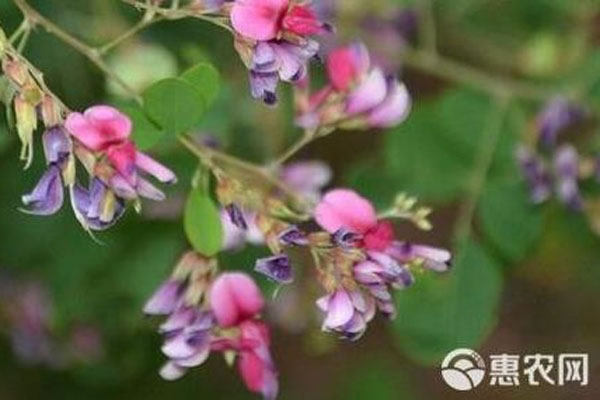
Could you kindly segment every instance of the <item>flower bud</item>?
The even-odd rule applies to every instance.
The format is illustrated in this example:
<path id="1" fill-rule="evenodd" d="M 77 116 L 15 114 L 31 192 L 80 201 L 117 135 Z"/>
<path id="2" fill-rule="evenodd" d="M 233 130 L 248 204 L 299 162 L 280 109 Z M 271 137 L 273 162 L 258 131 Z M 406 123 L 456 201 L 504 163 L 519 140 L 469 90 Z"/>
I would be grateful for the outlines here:
<path id="1" fill-rule="evenodd" d="M 16 124 L 17 132 L 22 144 L 22 148 L 20 158 L 26 161 L 26 169 L 30 166 L 33 156 L 33 134 L 37 127 L 37 116 L 35 106 L 34 106 L 23 98 L 21 94 L 15 98 L 14 103 L 14 107 L 16 119 Z"/>
<path id="2" fill-rule="evenodd" d="M 17 60 L 9 59 L 8 57 L 3 60 L 3 65 L 2 65 L 4 72 L 17 86 L 21 87 L 25 85 L 30 77 L 29 72 L 26 66 L 21 62 Z"/>
<path id="3" fill-rule="evenodd" d="M 51 127 L 59 125 L 62 123 L 62 118 L 59 105 L 57 103 L 52 97 L 48 95 L 44 95 L 41 101 L 41 114 L 43 123 L 47 127 Z"/>

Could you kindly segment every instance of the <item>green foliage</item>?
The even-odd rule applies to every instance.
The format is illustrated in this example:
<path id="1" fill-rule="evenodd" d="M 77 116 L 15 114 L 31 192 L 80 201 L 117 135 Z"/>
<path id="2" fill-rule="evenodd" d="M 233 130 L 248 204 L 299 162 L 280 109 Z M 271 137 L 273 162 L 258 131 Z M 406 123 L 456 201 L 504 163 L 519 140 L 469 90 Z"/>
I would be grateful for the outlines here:
<path id="1" fill-rule="evenodd" d="M 542 216 L 540 208 L 530 204 L 528 194 L 523 182 L 514 182 L 510 183 L 500 183 L 487 187 L 481 198 L 478 209 L 482 229 L 485 234 L 502 253 L 505 257 L 512 261 L 521 260 L 538 240 L 542 231 Z"/>
<path id="2" fill-rule="evenodd" d="M 195 250 L 207 256 L 215 256 L 220 250 L 222 245 L 223 235 L 223 228 L 221 222 L 219 211 L 210 197 L 205 191 L 195 187 L 189 195 L 186 204 L 184 218 L 184 227 L 188 240 Z"/>
<path id="3" fill-rule="evenodd" d="M 220 77 L 219 73 L 211 64 L 205 63 L 199 63 L 182 74 L 181 78 L 192 85 L 203 94 L 207 108 L 216 100 L 220 90 Z"/>
<path id="4" fill-rule="evenodd" d="M 136 144 L 142 151 L 150 148 L 157 144 L 161 139 L 165 132 L 161 129 L 147 117 L 144 111 L 136 105 L 121 106 L 121 110 L 131 118 L 133 125 L 132 137 Z"/>
<path id="5" fill-rule="evenodd" d="M 202 95 L 194 86 L 182 79 L 178 78 L 168 78 L 155 83 L 146 90 L 143 95 L 144 103 L 144 107 L 149 116 L 171 134 L 180 134 L 190 129 L 200 122 L 203 113 L 205 109 L 205 101 Z"/>
<path id="6" fill-rule="evenodd" d="M 460 347 L 477 348 L 486 337 L 496 321 L 496 314 L 501 293 L 503 280 L 496 263 L 481 246 L 474 241 L 470 241 L 460 248 L 453 267 L 446 278 L 435 276 L 431 273 L 417 277 L 417 282 L 415 286 L 397 296 L 398 317 L 393 324 L 393 329 L 396 334 L 396 340 L 401 349 L 414 359 L 422 363 L 436 365 L 450 350 Z"/>

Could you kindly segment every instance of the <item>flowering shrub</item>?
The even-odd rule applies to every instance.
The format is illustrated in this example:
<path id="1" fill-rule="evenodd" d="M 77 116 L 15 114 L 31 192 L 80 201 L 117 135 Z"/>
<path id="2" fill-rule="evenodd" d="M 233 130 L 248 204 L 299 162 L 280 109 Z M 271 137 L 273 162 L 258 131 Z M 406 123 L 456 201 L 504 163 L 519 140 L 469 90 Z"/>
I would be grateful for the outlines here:
<path id="1" fill-rule="evenodd" d="M 531 202 L 538 206 L 554 195 L 570 210 L 585 212 L 598 232 L 600 225 L 593 187 L 600 177 L 600 164 L 594 139 L 568 137 L 591 119 L 589 110 L 577 100 L 503 77 L 498 79 L 446 59 L 437 52 L 435 38 L 427 43 L 428 17 L 422 9 L 403 9 L 387 18 L 364 19 L 364 39 L 351 41 L 335 26 L 336 2 L 288 0 L 121 0 L 143 14 L 140 22 L 103 46 L 92 46 L 72 35 L 23 0 L 13 0 L 25 19 L 9 37 L 0 27 L 0 54 L 3 78 L 2 95 L 8 111 L 8 123 L 21 144 L 20 158 L 26 169 L 43 162 L 44 168 L 37 183 L 21 199 L 23 212 L 43 217 L 58 214 L 67 196 L 76 219 L 89 235 L 115 227 L 107 236 L 117 235 L 129 208 L 152 222 L 130 219 L 141 226 L 139 236 L 150 241 L 164 220 L 182 222 L 187 247 L 169 275 L 151 292 L 158 279 L 123 278 L 123 285 L 145 299 L 143 314 L 163 317 L 158 328 L 165 360 L 158 374 L 167 381 L 178 380 L 216 354 L 237 371 L 248 390 L 270 400 L 279 397 L 278 355 L 271 343 L 272 326 L 286 326 L 286 313 L 302 331 L 321 330 L 319 337 L 358 341 L 378 314 L 392 321 L 399 315 L 409 316 L 391 324 L 414 359 L 430 362 L 454 345 L 477 346 L 491 329 L 503 282 L 495 259 L 523 260 L 542 231 L 540 210 L 528 204 L 521 192 L 528 189 Z M 131 82 L 121 77 L 129 74 L 128 48 L 120 46 L 156 22 L 180 19 L 208 22 L 231 34 L 231 52 L 239 63 L 221 71 L 191 50 L 180 57 L 195 64 L 174 77 L 175 56 L 164 69 L 143 61 L 144 77 Z M 25 56 L 24 47 L 33 27 L 40 26 L 85 58 L 104 75 L 111 98 L 95 99 L 93 106 L 71 108 L 47 83 L 35 60 Z M 53 344 L 50 310 L 38 314 L 11 312 L 9 324 L 16 354 L 50 364 L 57 359 L 73 362 L 72 348 Z M 339 137 L 351 137 L 338 151 L 344 163 L 362 151 L 364 137 L 376 135 L 385 156 L 380 160 L 366 160 L 348 176 L 335 176 L 339 160 L 302 159 L 299 155 L 310 145 L 328 148 L 326 136 Z M 480 88 L 493 100 L 466 90 L 449 90 L 440 82 L 441 99 L 420 98 L 398 68 L 405 65 L 443 79 Z M 504 134 L 521 105 L 515 99 L 546 104 L 534 122 L 534 134 L 521 140 Z M 414 195 L 448 206 L 456 213 L 453 232 L 445 225 L 433 232 L 432 209 L 421 205 Z M 249 109 L 259 115 L 260 141 L 242 121 Z M 27 309 L 27 302 L 46 303 L 44 291 L 33 285 L 30 298 L 18 299 L 19 308 Z M 237 92 L 237 79 L 221 79 L 222 72 L 235 76 L 240 71 L 249 78 L 249 92 Z M 274 150 L 287 141 L 285 129 L 300 131 L 298 140 L 283 151 Z M 129 262 L 130 237 L 121 237 L 123 270 Z M 253 149 L 257 142 L 272 150 L 260 163 Z M 393 44 L 393 56 L 368 43 L 379 41 Z M 93 329 L 92 337 L 91 359 L 103 352 Z M 243 266 L 228 260 L 237 253 L 250 255 Z M 163 254 L 166 259 L 183 250 L 175 245 Z M 225 122 L 215 123 L 206 114 L 212 109 Z M 231 140 L 222 130 L 244 132 Z M 142 49 L 161 51 L 148 41 Z M 465 135 L 482 132 L 481 140 Z M 521 176 L 514 170 L 515 152 Z M 433 323 L 419 323 L 424 314 Z M 96 270 L 87 280 L 103 276 Z M 119 47 L 123 53 L 108 56 Z"/>

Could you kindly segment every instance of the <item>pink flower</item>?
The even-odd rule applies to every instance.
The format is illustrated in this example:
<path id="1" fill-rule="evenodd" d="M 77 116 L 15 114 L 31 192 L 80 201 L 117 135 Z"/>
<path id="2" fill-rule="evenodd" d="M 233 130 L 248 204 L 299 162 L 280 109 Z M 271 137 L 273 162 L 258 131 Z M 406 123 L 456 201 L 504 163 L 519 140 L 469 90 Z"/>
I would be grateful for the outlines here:
<path id="1" fill-rule="evenodd" d="M 255 40 L 262 41 L 272 40 L 280 37 L 283 31 L 291 32 L 291 33 L 302 36 L 319 34 L 329 29 L 326 24 L 319 21 L 315 13 L 309 7 L 302 5 L 290 5 L 290 0 L 236 0 L 231 11 L 231 21 L 235 30 L 242 35 Z"/>
<path id="2" fill-rule="evenodd" d="M 253 280 L 247 275 L 243 273 L 224 273 L 218 277 L 211 288 L 210 295 L 210 302 L 216 319 L 220 326 L 225 327 L 235 326 L 248 319 L 255 317 L 264 308 L 264 300 L 261 292 Z"/>
<path id="3" fill-rule="evenodd" d="M 176 181 L 176 177 L 174 173 L 142 152 L 138 151 L 134 143 L 128 139 L 132 130 L 132 123 L 130 119 L 115 108 L 104 105 L 88 108 L 84 113 L 72 112 L 66 117 L 65 126 L 70 134 L 86 148 L 91 151 L 95 152 L 102 164 L 101 156 L 105 155 L 114 172 L 101 177 L 120 198 L 134 199 L 140 196 L 156 200 L 164 200 L 164 194 L 145 179 L 139 176 L 138 172 L 143 172 L 153 176 L 159 181 L 165 183 L 172 183 Z"/>
<path id="4" fill-rule="evenodd" d="M 73 112 L 69 114 L 65 122 L 65 126 L 69 132 L 87 148 L 94 151 L 105 150 L 112 145 L 120 143 L 131 135 L 132 128 L 132 124 L 130 119 L 116 109 L 112 107 L 104 105 L 99 105 L 88 108 L 84 113 Z"/>
<path id="5" fill-rule="evenodd" d="M 404 121 L 408 115 L 411 107 L 410 95 L 405 85 L 392 76 L 387 76 L 381 68 L 372 66 L 369 54 L 365 46 L 359 42 L 348 46 L 339 48 L 332 51 L 327 57 L 327 72 L 330 84 L 309 97 L 306 108 L 300 110 L 300 115 L 296 123 L 306 128 L 313 128 L 323 125 L 335 125 L 347 122 L 349 127 L 378 128 L 385 128 L 394 126 Z"/>
<path id="6" fill-rule="evenodd" d="M 276 371 L 269 351 L 270 341 L 270 337 L 268 329 L 266 325 L 260 322 L 252 320 L 244 321 L 240 326 L 242 343 L 248 343 L 249 345 L 243 347 L 239 354 L 238 368 L 241 376 L 249 390 L 262 394 L 265 399 L 269 400 L 277 398 L 278 384 Z"/>

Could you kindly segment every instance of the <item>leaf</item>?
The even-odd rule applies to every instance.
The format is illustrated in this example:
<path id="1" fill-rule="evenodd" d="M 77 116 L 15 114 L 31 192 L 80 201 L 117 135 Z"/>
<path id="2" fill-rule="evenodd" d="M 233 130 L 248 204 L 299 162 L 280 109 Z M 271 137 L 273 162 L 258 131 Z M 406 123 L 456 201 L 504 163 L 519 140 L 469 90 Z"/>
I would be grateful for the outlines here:
<path id="1" fill-rule="evenodd" d="M 136 105 L 122 106 L 121 110 L 131 118 L 133 125 L 132 137 L 137 146 L 140 150 L 146 150 L 152 147 L 158 143 L 165 133 L 165 132 L 158 127 L 151 121 L 147 117 L 142 109 Z"/>
<path id="2" fill-rule="evenodd" d="M 145 91 L 143 95 L 144 103 L 144 108 L 148 115 L 167 131 L 172 134 L 180 134 L 190 129 L 200 122 L 203 113 L 205 109 L 205 102 L 202 93 L 193 86 L 184 80 L 179 78 L 169 78 L 160 81 L 154 84 Z"/>
<path id="3" fill-rule="evenodd" d="M 202 93 L 207 109 L 216 99 L 220 90 L 220 74 L 211 64 L 203 62 L 191 68 L 182 74 L 181 78 L 193 86 Z"/>
<path id="4" fill-rule="evenodd" d="M 477 210 L 483 232 L 488 239 L 511 261 L 517 261 L 523 258 L 542 234 L 542 216 L 540 208 L 531 204 L 524 185 L 520 182 L 494 184 L 486 188 L 480 200 Z"/>
<path id="5" fill-rule="evenodd" d="M 184 228 L 188 239 L 195 250 L 207 256 L 213 256 L 221 250 L 223 237 L 223 228 L 221 222 L 219 210 L 205 191 L 194 189 L 190 194 L 186 204 L 184 218 Z"/>
<path id="6" fill-rule="evenodd" d="M 393 325 L 398 345 L 411 357 L 424 364 L 431 365 L 436 364 L 450 351 L 458 347 L 477 348 L 491 330 L 496 320 L 496 314 L 503 283 L 498 266 L 490 256 L 475 241 L 469 241 L 460 250 L 454 267 L 446 278 L 429 274 L 419 277 L 415 286 L 399 294 L 397 298 L 398 317 Z"/>
<path id="7" fill-rule="evenodd" d="M 476 151 L 486 125 L 486 120 L 490 113 L 491 104 L 488 98 L 467 91 L 454 91 L 446 94 L 438 100 L 420 103 L 406 122 L 398 127 L 386 137 L 385 148 L 386 163 L 390 173 L 396 177 L 397 185 L 404 190 L 427 200 L 447 201 L 455 199 L 464 188 L 471 175 Z"/>

